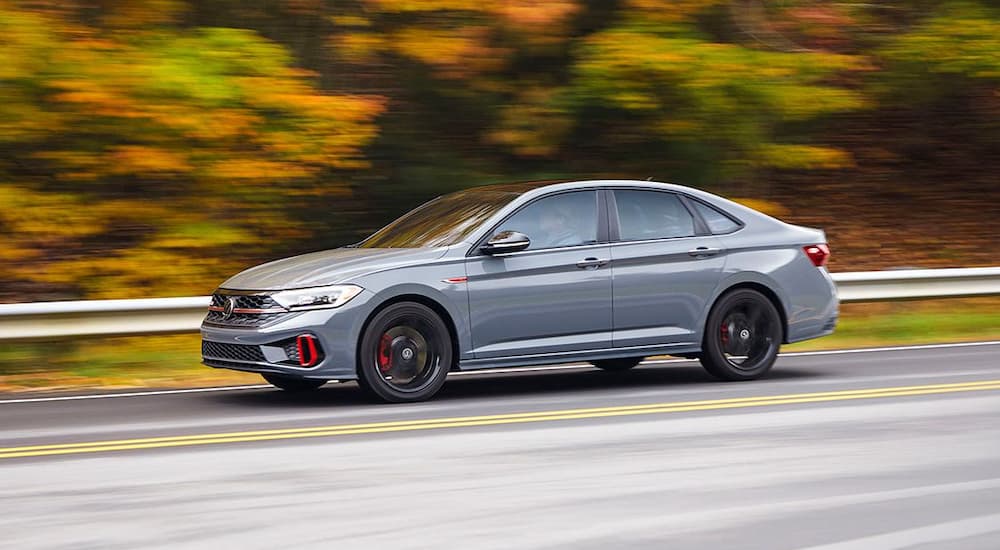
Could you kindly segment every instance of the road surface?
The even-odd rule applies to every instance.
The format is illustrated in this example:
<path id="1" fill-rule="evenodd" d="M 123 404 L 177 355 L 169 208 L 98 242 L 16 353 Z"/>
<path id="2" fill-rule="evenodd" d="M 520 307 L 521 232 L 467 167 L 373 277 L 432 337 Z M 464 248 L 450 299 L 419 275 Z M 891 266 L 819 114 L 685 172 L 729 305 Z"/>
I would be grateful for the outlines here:
<path id="1" fill-rule="evenodd" d="M 374 405 L 363 402 L 353 384 L 335 384 L 305 396 L 256 387 L 220 391 L 51 399 L 0 395 L 0 548 L 410 548 L 585 549 L 624 548 L 687 549 L 1000 549 L 1000 344 L 782 356 L 769 379 L 747 383 L 715 383 L 692 361 L 657 362 L 618 375 L 585 368 L 453 376 L 435 401 L 408 405 Z"/>

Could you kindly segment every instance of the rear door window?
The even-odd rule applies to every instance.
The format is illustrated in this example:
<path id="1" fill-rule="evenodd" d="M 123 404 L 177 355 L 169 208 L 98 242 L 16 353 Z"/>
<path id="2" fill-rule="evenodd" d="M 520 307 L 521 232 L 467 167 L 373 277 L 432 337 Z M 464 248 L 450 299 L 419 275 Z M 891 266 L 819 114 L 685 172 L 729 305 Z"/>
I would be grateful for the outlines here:
<path id="1" fill-rule="evenodd" d="M 677 195 L 668 192 L 633 190 L 615 190 L 614 194 L 619 222 L 620 241 L 634 241 L 695 236 L 695 228 L 694 219 Z"/>

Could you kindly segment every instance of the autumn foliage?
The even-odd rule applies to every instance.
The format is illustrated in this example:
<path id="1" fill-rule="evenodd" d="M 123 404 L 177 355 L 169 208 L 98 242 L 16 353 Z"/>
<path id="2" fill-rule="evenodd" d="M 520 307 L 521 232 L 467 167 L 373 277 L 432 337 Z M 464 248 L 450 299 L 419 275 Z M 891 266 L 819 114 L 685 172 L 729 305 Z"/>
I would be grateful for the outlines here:
<path id="1" fill-rule="evenodd" d="M 806 190 L 855 196 L 856 188 L 892 197 L 950 175 L 946 185 L 983 190 L 994 213 L 1000 134 L 1000 29 L 995 6 L 982 2 L 763 2 L 735 0 L 497 0 L 489 3 L 464 0 L 101 1 L 0 2 L 0 301 L 205 294 L 230 272 L 267 258 L 351 242 L 398 213 L 435 194 L 486 182 L 556 176 L 650 176 L 796 206 Z M 853 226 L 840 229 L 832 218 L 833 233 L 860 242 L 873 234 Z"/>

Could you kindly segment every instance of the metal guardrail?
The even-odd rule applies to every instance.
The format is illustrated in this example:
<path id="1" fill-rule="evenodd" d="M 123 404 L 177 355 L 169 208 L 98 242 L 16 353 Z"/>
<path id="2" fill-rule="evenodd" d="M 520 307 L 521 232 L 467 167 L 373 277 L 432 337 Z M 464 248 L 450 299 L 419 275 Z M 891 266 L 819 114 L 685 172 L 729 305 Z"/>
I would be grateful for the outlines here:
<path id="1" fill-rule="evenodd" d="M 984 296 L 1000 294 L 1000 266 L 979 268 L 928 269 L 833 273 L 832 275 L 837 285 L 840 302 L 862 302 Z"/>
<path id="2" fill-rule="evenodd" d="M 194 297 L 48 302 L 0 304 L 0 342 L 8 342 L 106 336 L 196 333 L 206 312 L 210 296 Z M 833 273 L 841 302 L 864 302 L 1000 295 L 1000 267 L 936 269 Z"/>

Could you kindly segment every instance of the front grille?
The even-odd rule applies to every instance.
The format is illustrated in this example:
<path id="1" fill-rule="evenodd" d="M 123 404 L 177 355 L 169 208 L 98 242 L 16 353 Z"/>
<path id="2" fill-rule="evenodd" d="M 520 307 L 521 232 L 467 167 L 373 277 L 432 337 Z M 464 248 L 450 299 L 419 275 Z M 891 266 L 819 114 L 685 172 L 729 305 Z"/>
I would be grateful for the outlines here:
<path id="1" fill-rule="evenodd" d="M 222 311 L 209 311 L 205 319 L 206 324 L 223 327 L 242 328 L 258 328 L 269 324 L 285 316 L 289 312 L 263 313 L 259 314 L 253 313 L 233 313 L 227 318 Z M 242 295 L 218 293 L 212 295 L 211 306 L 224 307 L 230 298 L 236 298 L 235 309 L 280 309 L 281 307 L 271 296 L 263 294 Z"/>
<path id="2" fill-rule="evenodd" d="M 212 297 L 212 306 L 223 307 L 229 298 L 235 298 L 236 302 L 235 307 L 242 309 L 265 309 L 282 308 L 270 295 L 234 295 L 215 293 Z"/>
<path id="3" fill-rule="evenodd" d="M 213 325 L 231 327 L 254 328 L 263 326 L 286 315 L 286 313 L 262 314 L 233 314 L 228 318 L 224 318 L 223 312 L 214 311 L 210 311 L 206 317 L 205 322 Z"/>
<path id="4" fill-rule="evenodd" d="M 259 346 L 255 345 L 249 345 L 222 343 L 202 340 L 202 353 L 203 357 L 237 361 L 242 362 L 265 362 L 265 358 Z"/>

